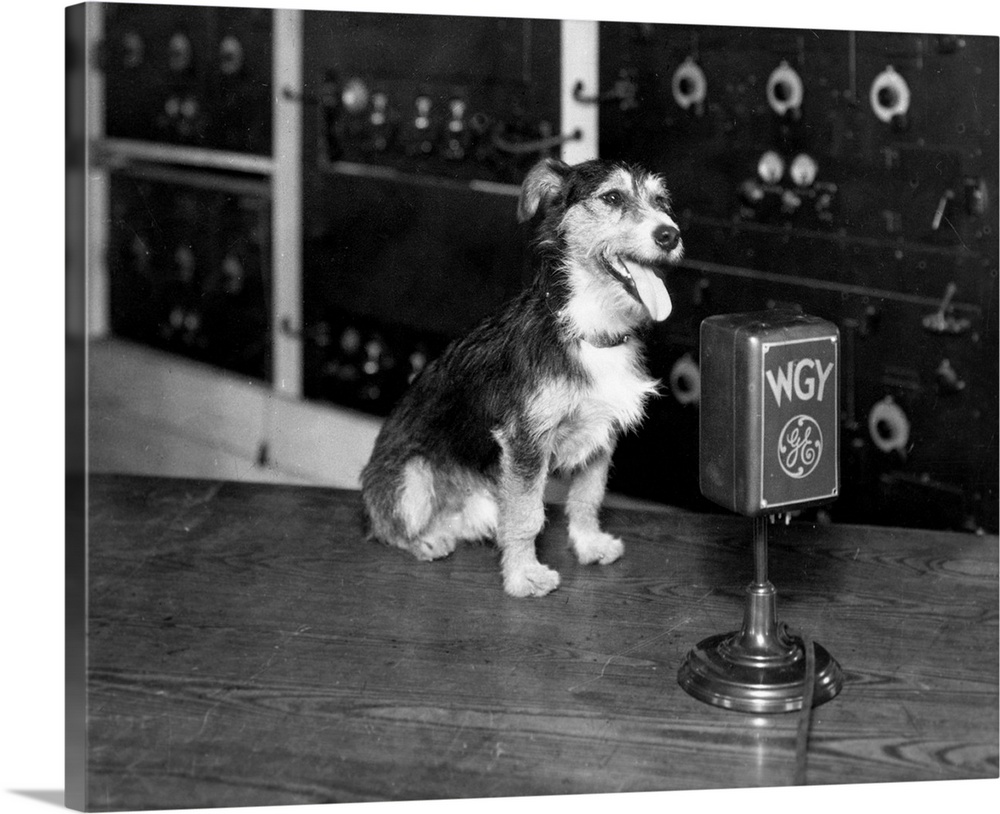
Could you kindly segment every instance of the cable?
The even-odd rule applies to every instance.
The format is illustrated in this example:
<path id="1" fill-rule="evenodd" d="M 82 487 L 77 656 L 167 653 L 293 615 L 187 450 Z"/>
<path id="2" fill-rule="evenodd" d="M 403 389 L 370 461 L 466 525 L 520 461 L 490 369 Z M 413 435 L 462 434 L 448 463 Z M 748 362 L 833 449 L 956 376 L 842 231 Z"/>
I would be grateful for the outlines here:
<path id="1" fill-rule="evenodd" d="M 802 641 L 805 653 L 805 669 L 803 702 L 798 721 L 795 752 L 795 764 L 794 785 L 806 785 L 807 754 L 810 729 L 812 721 L 812 711 L 814 695 L 815 675 L 815 652 L 813 640 L 803 633 L 799 637 Z"/>

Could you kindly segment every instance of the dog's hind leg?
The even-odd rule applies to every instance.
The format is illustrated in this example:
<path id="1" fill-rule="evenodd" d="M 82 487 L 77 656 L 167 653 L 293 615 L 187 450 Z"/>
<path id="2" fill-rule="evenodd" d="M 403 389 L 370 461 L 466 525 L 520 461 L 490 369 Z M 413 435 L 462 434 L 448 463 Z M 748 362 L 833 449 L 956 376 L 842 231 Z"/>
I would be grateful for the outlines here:
<path id="1" fill-rule="evenodd" d="M 556 589 L 561 581 L 558 572 L 540 563 L 537 558 L 535 542 L 545 523 L 544 490 L 547 473 L 547 461 L 525 461 L 515 454 L 510 445 L 501 440 L 502 453 L 498 503 L 497 543 L 501 552 L 501 567 L 505 592 L 514 597 L 542 596 Z"/>
<path id="2" fill-rule="evenodd" d="M 624 552 L 624 544 L 620 539 L 601 530 L 599 526 L 598 513 L 604 497 L 611 454 L 602 454 L 572 474 L 565 508 L 568 519 L 568 533 L 571 547 L 582 564 L 598 563 L 607 564 L 619 559 Z"/>
<path id="3" fill-rule="evenodd" d="M 394 532 L 378 534 L 386 542 L 409 551 L 420 560 L 433 560 L 447 556 L 455 549 L 458 540 L 451 530 L 441 509 L 446 497 L 438 494 L 437 481 L 432 465 L 422 456 L 413 456 L 402 467 L 401 476 L 392 511 L 395 521 L 392 525 Z"/>
<path id="4" fill-rule="evenodd" d="M 395 527 L 403 533 L 380 535 L 383 539 L 423 560 L 440 559 L 452 553 L 459 542 L 493 537 L 496 533 L 498 512 L 496 500 L 486 481 L 455 469 L 446 474 L 438 471 L 422 456 L 414 456 L 402 467 L 402 476 L 393 509 L 396 520 Z"/>
<path id="5" fill-rule="evenodd" d="M 464 489 L 442 499 L 442 508 L 436 512 L 409 547 L 419 559 L 437 559 L 452 553 L 460 541 L 473 541 L 492 538 L 496 535 L 498 511 L 496 500 L 487 488 Z"/>

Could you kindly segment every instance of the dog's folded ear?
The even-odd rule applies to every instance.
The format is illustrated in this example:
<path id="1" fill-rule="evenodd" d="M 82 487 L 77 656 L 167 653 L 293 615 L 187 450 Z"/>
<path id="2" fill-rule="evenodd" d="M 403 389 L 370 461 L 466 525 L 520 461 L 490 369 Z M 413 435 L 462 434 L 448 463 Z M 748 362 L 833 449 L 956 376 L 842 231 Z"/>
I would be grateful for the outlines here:
<path id="1" fill-rule="evenodd" d="M 560 160 L 551 158 L 545 158 L 536 164 L 528 173 L 523 181 L 517 209 L 517 214 L 519 222 L 526 222 L 534 216 L 541 206 L 546 205 L 560 192 L 567 174 L 570 168 L 568 164 Z"/>

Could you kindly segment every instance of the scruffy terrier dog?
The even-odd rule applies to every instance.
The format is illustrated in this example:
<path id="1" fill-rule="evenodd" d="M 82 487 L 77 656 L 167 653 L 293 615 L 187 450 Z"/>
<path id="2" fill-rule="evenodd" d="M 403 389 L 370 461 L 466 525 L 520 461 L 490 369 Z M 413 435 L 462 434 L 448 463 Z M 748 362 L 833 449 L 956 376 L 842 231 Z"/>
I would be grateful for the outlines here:
<path id="1" fill-rule="evenodd" d="M 649 376 L 638 331 L 669 316 L 672 305 L 662 279 L 664 265 L 680 261 L 684 250 L 662 178 L 638 168 L 599 160 L 572 165 L 546 158 L 528 173 L 517 204 L 520 221 L 538 220 L 534 260 L 537 274 L 532 285 L 464 338 L 451 344 L 413 383 L 384 424 L 362 476 L 362 493 L 374 537 L 429 561 L 449 555 L 459 542 L 493 538 L 499 547 L 504 588 L 511 596 L 542 596 L 557 588 L 561 576 L 537 560 L 535 541 L 545 522 L 543 491 L 550 471 L 571 476 L 566 507 L 570 545 L 581 563 L 612 563 L 624 554 L 623 541 L 601 530 L 597 521 L 617 436 L 641 422 L 646 402 L 659 384 Z"/>

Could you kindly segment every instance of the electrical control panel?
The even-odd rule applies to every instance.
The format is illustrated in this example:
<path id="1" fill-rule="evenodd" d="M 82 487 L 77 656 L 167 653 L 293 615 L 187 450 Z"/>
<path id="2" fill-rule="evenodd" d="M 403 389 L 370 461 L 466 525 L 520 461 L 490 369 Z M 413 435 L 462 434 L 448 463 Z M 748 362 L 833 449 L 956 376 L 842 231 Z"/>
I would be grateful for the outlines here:
<path id="1" fill-rule="evenodd" d="M 113 3 L 102 5 L 103 33 L 94 46 L 103 77 L 106 142 L 99 154 L 109 172 L 108 196 L 110 211 L 108 240 L 109 314 L 111 332 L 117 336 L 262 380 L 271 379 L 271 182 L 266 176 L 230 168 L 232 155 L 265 157 L 271 152 L 273 19 L 271 10 Z M 200 164 L 189 159 L 192 150 L 226 157 Z M 139 142 L 147 149 L 138 156 L 122 142 Z"/>
<path id="2" fill-rule="evenodd" d="M 639 434 L 622 441 L 611 486 L 649 498 L 695 506 L 705 505 L 697 491 L 697 446 L 699 402 L 698 328 L 709 315 L 789 308 L 836 324 L 842 337 L 841 452 L 844 490 L 827 512 L 842 520 L 976 529 L 997 527 L 997 154 L 997 39 L 993 37 L 610 23 L 600 25 L 602 86 L 629 86 L 601 106 L 601 156 L 642 163 L 667 178 L 684 236 L 687 258 L 668 278 L 675 313 L 652 337 L 652 363 L 666 390 Z"/>
<path id="3" fill-rule="evenodd" d="M 270 153 L 272 133 L 272 14 L 271 10 L 112 3 L 105 5 L 105 32 L 100 61 L 106 80 L 106 132 L 109 137 L 264 155 Z"/>
<path id="4" fill-rule="evenodd" d="M 358 12 L 301 12 L 302 87 L 273 88 L 273 19 L 271 10 L 107 3 L 97 56 L 103 74 L 111 175 L 109 257 L 112 331 L 123 336 L 263 379 L 271 378 L 271 323 L 301 340 L 303 395 L 384 416 L 428 360 L 524 286 L 531 277 L 527 230 L 515 221 L 519 185 L 529 166 L 582 135 L 564 130 L 560 120 L 563 58 L 560 21 Z M 701 323 L 714 315 L 769 311 L 804 314 L 827 321 L 838 329 L 840 491 L 834 503 L 811 511 L 843 521 L 996 530 L 998 523 L 998 41 L 996 37 L 629 23 L 599 23 L 599 88 L 580 88 L 574 103 L 597 106 L 599 156 L 642 164 L 666 177 L 687 255 L 667 276 L 674 313 L 648 337 L 650 366 L 664 384 L 641 429 L 621 439 L 609 485 L 620 493 L 712 511 L 698 489 Z M 298 103 L 302 132 L 302 325 L 273 314 L 269 263 L 272 178 L 216 163 L 210 171 L 176 162 L 176 146 L 270 157 L 275 99 Z M 159 159 L 114 161 L 114 144 L 135 141 L 166 147 Z"/>
<path id="5" fill-rule="evenodd" d="M 559 21 L 366 13 L 306 12 L 304 24 L 304 243 L 303 250 L 304 390 L 307 397 L 331 401 L 375 414 L 386 414 L 416 373 L 447 344 L 516 293 L 529 279 L 527 235 L 516 222 L 516 202 L 523 173 L 544 155 L 556 155 L 567 136 L 559 132 Z"/>
<path id="6" fill-rule="evenodd" d="M 217 178 L 206 174 L 167 167 L 136 167 L 111 173 L 111 211 L 108 253 L 111 329 L 118 336 L 265 381 L 270 379 L 271 337 L 270 290 L 270 200 L 266 181 Z"/>
<path id="7" fill-rule="evenodd" d="M 305 25 L 306 44 L 307 100 L 317 108 L 318 166 L 333 171 L 349 171 L 352 163 L 426 177 L 519 184 L 524 172 L 542 155 L 556 153 L 564 137 L 558 133 L 559 25 L 557 21 L 427 15 L 317 12 L 308 14 Z"/>

